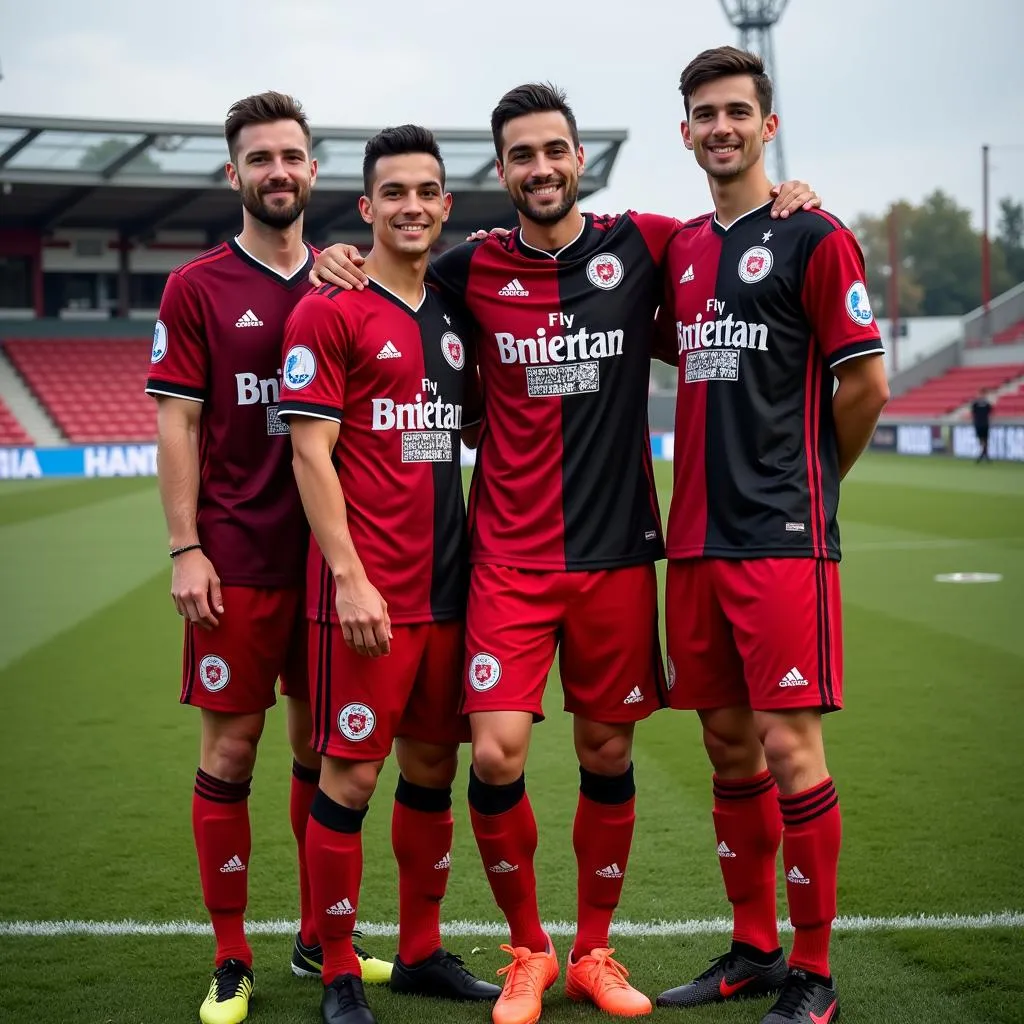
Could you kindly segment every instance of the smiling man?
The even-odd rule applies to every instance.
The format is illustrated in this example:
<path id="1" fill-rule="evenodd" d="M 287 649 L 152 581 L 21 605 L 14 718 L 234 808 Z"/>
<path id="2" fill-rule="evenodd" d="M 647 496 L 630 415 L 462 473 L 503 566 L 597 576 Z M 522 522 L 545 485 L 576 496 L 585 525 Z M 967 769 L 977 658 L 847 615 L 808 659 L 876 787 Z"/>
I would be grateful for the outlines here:
<path id="1" fill-rule="evenodd" d="M 322 1017 L 325 1024 L 373 1024 L 363 989 L 360 960 L 352 944 L 362 873 L 361 827 L 384 760 L 395 741 L 400 772 L 393 810 L 392 836 L 399 876 L 399 948 L 390 983 L 394 991 L 465 1000 L 494 1000 L 499 986 L 473 978 L 460 959 L 440 946 L 439 914 L 450 871 L 452 838 L 451 785 L 456 772 L 458 743 L 468 738 L 468 722 L 459 713 L 466 591 L 466 519 L 461 480 L 460 444 L 467 406 L 474 406 L 475 361 L 467 357 L 465 329 L 424 279 L 430 251 L 451 209 L 441 154 L 432 133 L 413 124 L 383 131 L 366 143 L 360 213 L 373 230 L 373 247 L 365 262 L 368 289 L 350 293 L 327 285 L 300 302 L 286 325 L 281 416 L 291 422 L 295 476 L 313 534 L 307 578 L 307 613 L 313 621 L 309 662 L 316 665 L 314 747 L 324 755 L 320 786 L 312 807 L 306 847 L 318 931 L 324 949 Z"/>

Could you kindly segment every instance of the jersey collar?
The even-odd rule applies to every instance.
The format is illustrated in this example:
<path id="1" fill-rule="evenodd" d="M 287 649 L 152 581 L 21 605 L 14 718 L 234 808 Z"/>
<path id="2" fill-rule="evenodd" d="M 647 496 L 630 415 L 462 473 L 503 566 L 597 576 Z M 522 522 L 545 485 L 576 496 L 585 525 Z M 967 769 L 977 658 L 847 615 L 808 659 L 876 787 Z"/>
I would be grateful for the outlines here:
<path id="1" fill-rule="evenodd" d="M 522 237 L 521 228 L 516 228 L 513 234 L 514 245 L 519 254 L 531 259 L 540 260 L 551 260 L 570 259 L 585 247 L 587 238 L 592 227 L 592 215 L 588 213 L 583 213 L 583 221 L 580 230 L 573 240 L 561 248 L 553 252 L 537 248 L 526 242 Z"/>
<path id="2" fill-rule="evenodd" d="M 722 225 L 715 214 L 712 221 L 713 230 L 717 233 L 724 235 L 738 227 L 741 223 L 770 208 L 775 199 L 772 199 L 741 215 L 727 227 Z"/>
<path id="3" fill-rule="evenodd" d="M 268 265 L 259 260 L 242 247 L 236 236 L 230 239 L 228 243 L 235 255 L 250 266 L 290 289 L 307 279 L 313 263 L 313 255 L 308 244 L 304 243 L 306 255 L 303 261 L 290 276 L 283 275 Z"/>

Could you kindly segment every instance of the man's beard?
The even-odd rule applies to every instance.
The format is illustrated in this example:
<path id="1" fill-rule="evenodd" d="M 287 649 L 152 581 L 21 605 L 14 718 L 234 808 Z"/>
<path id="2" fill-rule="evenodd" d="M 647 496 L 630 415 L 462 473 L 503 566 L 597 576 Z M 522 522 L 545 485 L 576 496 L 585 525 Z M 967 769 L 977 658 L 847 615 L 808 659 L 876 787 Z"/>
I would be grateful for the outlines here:
<path id="1" fill-rule="evenodd" d="M 293 199 L 289 205 L 279 208 L 270 207 L 264 200 L 262 192 L 256 186 L 244 188 L 242 192 L 242 205 L 254 218 L 268 227 L 280 230 L 288 227 L 294 223 L 303 212 L 308 201 L 309 189 L 298 188 L 292 193 Z M 281 191 L 271 186 L 264 191 Z"/>
<path id="2" fill-rule="evenodd" d="M 574 207 L 578 199 L 578 180 L 564 180 L 564 200 L 555 207 L 546 208 L 540 211 L 530 207 L 529 202 L 530 193 L 525 190 L 518 194 L 510 193 L 513 203 L 518 211 L 535 224 L 544 225 L 553 224 L 565 218 Z"/>

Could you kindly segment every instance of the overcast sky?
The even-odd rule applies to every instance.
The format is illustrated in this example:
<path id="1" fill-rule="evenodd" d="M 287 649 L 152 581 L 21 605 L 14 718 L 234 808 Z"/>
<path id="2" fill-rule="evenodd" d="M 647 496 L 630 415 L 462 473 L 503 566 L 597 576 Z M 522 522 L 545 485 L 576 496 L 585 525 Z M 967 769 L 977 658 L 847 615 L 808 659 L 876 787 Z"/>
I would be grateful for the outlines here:
<path id="1" fill-rule="evenodd" d="M 602 213 L 634 208 L 691 217 L 709 207 L 704 179 L 678 137 L 682 106 L 677 86 L 680 69 L 701 49 L 737 40 L 717 0 L 594 0 L 583 3 L 498 4 L 490 0 L 387 0 L 364 4 L 335 0 L 175 0 L 166 4 L 121 0 L 31 2 L 0 0 L 0 110 L 6 113 L 220 122 L 233 99 L 268 88 L 291 92 L 303 101 L 314 125 L 377 127 L 407 121 L 442 127 L 487 127 L 490 110 L 503 91 L 526 80 L 551 79 L 567 90 L 581 127 L 629 129 L 609 187 L 585 205 Z M 788 173 L 813 182 L 829 208 L 844 219 L 882 211 L 893 198 L 919 199 L 938 186 L 980 215 L 980 146 L 992 145 L 992 195 L 1024 198 L 1024 4 L 1019 0 L 790 0 L 775 34 L 778 96 Z"/>

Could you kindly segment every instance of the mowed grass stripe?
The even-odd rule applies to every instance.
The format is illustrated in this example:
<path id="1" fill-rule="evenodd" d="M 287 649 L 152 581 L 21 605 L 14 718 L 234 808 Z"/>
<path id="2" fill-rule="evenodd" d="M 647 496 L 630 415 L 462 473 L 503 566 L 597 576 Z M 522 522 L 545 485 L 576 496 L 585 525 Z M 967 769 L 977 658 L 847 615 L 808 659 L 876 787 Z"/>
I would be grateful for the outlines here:
<path id="1" fill-rule="evenodd" d="M 0 526 L 57 515 L 94 504 L 107 502 L 123 496 L 155 490 L 156 484 L 152 478 L 58 479 L 31 481 L 7 481 L 0 483 Z"/>
<path id="2" fill-rule="evenodd" d="M 4 567 L 2 606 L 4 628 L 0 636 L 0 667 L 7 665 L 39 645 L 46 644 L 162 569 L 169 592 L 170 565 L 166 553 L 166 539 L 156 491 L 151 481 L 149 487 L 124 494 L 115 486 L 106 500 L 96 500 L 36 519 L 27 519 L 0 527 L 0 562 Z M 120 641 L 116 629 L 109 639 L 111 643 Z M 105 487 L 122 481 L 95 481 Z M 103 492 L 99 490 L 89 496 L 95 498 Z"/>

